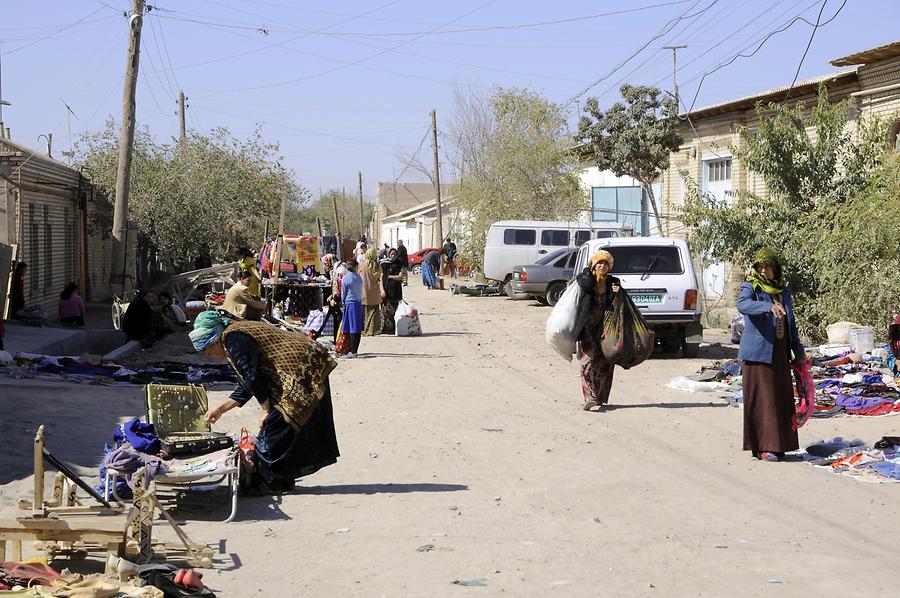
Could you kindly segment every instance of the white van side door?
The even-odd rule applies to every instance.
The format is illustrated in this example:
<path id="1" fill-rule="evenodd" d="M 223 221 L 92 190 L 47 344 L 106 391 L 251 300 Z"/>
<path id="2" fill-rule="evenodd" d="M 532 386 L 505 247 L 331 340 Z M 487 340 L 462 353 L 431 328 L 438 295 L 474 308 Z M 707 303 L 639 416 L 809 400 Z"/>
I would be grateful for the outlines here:
<path id="1" fill-rule="evenodd" d="M 538 258 L 538 241 L 539 233 L 535 228 L 523 227 L 508 227 L 502 230 L 501 246 L 499 250 L 501 254 L 500 268 L 496 270 L 496 276 L 492 276 L 493 279 L 502 280 L 511 275 L 515 266 L 533 264 Z"/>

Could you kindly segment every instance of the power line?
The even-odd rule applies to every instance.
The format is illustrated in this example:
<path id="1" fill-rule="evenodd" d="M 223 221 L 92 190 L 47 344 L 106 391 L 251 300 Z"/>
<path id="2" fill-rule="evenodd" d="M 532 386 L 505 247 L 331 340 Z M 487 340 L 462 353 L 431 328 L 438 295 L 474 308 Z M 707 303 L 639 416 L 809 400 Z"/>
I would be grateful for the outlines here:
<path id="1" fill-rule="evenodd" d="M 101 6 L 84 17 L 53 31 L 53 32 L 45 36 L 39 38 L 29 43 L 17 47 L 7 52 L 2 53 L 5 55 L 9 55 L 32 46 L 43 41 L 56 37 L 57 35 L 82 23 L 102 10 L 105 7 Z M 112 16 L 104 17 L 99 20 L 116 18 Z"/>
<path id="2" fill-rule="evenodd" d="M 538 22 L 503 25 L 479 26 L 444 30 L 442 26 L 426 31 L 378 32 L 361 33 L 357 32 L 315 32 L 293 27 L 288 29 L 248 23 L 225 19 L 219 19 L 217 23 L 225 27 L 272 33 L 292 33 L 301 32 L 312 35 L 331 35 L 340 37 L 351 36 L 390 37 L 421 37 L 425 36 L 501 30 L 510 30 L 525 29 L 597 19 L 604 17 L 640 12 L 668 6 L 684 4 L 695 0 L 672 0 L 670 1 L 620 10 Z M 199 23 L 211 23 L 208 19 L 204 21 L 204 16 L 178 11 L 166 11 L 172 14 L 164 18 Z"/>
<path id="3" fill-rule="evenodd" d="M 784 103 L 785 101 L 786 103 L 797 80 L 806 57 L 811 46 L 816 33 L 820 26 L 822 15 L 828 0 L 823 0 L 823 1 L 817 16 L 816 22 L 811 32 L 809 40 L 798 64 L 797 69 L 790 85 L 785 95 Z M 836 18 L 846 4 L 846 0 L 845 0 L 838 9 L 835 14 L 828 22 Z"/>
<path id="4" fill-rule="evenodd" d="M 710 4 L 695 15 L 687 14 L 702 0 L 696 0 L 685 12 L 669 21 L 664 25 L 662 29 L 653 36 L 639 48 L 610 71 L 601 77 L 595 80 L 573 96 L 563 105 L 563 109 L 585 94 L 591 89 L 617 72 L 629 62 L 659 38 L 671 31 L 678 23 L 687 18 L 693 18 L 704 12 L 714 5 L 719 0 L 713 0 Z"/>
<path id="5" fill-rule="evenodd" d="M 165 67 L 165 59 L 163 55 L 154 23 L 155 19 L 146 18 L 150 25 L 150 31 L 159 60 L 161 65 Z M 171 75 L 165 68 L 162 71 L 167 92 L 172 98 L 177 97 L 178 91 L 178 87 Z M 146 54 L 149 60 L 151 53 L 148 48 Z M 153 70 L 157 71 L 155 65 Z M 153 62 L 151 59 L 151 66 Z"/>
<path id="6" fill-rule="evenodd" d="M 350 63 L 294 79 L 264 85 L 226 90 L 219 90 L 223 92 L 248 91 L 271 88 L 296 83 L 332 73 L 353 66 L 363 63 L 404 46 L 427 34 L 427 32 L 409 40 L 403 41 L 393 46 L 357 60 Z M 477 12 L 496 2 L 498 0 L 488 0 L 479 6 L 460 15 L 431 31 L 433 31 L 448 26 L 459 20 Z"/>

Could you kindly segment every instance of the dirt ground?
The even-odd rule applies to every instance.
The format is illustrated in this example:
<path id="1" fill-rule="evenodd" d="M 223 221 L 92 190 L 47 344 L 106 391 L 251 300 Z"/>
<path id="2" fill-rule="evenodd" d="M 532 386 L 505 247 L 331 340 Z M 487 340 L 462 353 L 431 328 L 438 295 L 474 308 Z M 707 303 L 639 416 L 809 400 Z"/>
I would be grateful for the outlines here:
<path id="1" fill-rule="evenodd" d="M 729 349 L 705 347 L 700 359 L 655 358 L 630 371 L 617 370 L 609 412 L 582 412 L 577 366 L 563 361 L 545 345 L 543 324 L 550 308 L 498 298 L 457 297 L 412 286 L 407 295 L 420 308 L 425 335 L 418 338 L 363 338 L 363 358 L 342 362 L 331 376 L 337 433 L 342 454 L 338 463 L 302 481 L 296 492 L 278 499 L 242 498 L 235 523 L 215 523 L 226 511 L 213 503 L 185 526 L 189 535 L 218 547 L 217 566 L 204 579 L 221 596 L 666 596 L 888 596 L 897 591 L 896 538 L 900 536 L 900 486 L 861 483 L 798 463 L 758 463 L 741 451 L 741 410 L 708 395 L 665 390 L 671 377 L 695 372 L 707 360 L 729 356 Z M 95 467 L 104 441 L 117 420 L 142 413 L 140 391 L 0 380 L 0 411 L 3 415 L 6 445 L 0 456 L 0 503 L 7 505 L 29 490 L 30 436 L 38 423 L 50 424 L 48 445 L 62 457 L 84 468 Z M 812 420 L 801 432 L 801 442 L 838 435 L 874 441 L 886 434 L 900 435 L 900 418 Z M 259 411 L 250 405 L 225 415 L 218 428 L 234 431 L 255 425 Z M 480 580 L 484 587 L 457 586 L 454 581 Z M 211 392 L 213 403 L 229 393 Z"/>

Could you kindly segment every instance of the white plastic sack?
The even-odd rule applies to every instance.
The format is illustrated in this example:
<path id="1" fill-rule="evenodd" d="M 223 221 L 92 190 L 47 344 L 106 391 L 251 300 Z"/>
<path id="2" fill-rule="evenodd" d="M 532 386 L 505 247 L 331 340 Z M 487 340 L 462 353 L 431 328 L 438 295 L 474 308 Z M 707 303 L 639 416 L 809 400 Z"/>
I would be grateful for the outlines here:
<path id="1" fill-rule="evenodd" d="M 394 315 L 395 323 L 395 334 L 398 336 L 418 336 L 422 334 L 422 329 L 418 314 L 418 310 L 412 305 L 402 300 L 396 310 Z"/>
<path id="2" fill-rule="evenodd" d="M 12 363 L 13 359 L 12 355 L 6 351 L 0 351 L 0 364 L 4 365 Z"/>
<path id="3" fill-rule="evenodd" d="M 685 391 L 690 393 L 701 392 L 723 391 L 729 389 L 729 385 L 723 383 L 712 381 L 699 381 L 691 380 L 685 377 L 674 377 L 665 387 L 669 389 Z"/>
<path id="4" fill-rule="evenodd" d="M 826 330 L 828 339 L 830 345 L 849 344 L 850 340 L 851 328 L 860 326 L 858 324 L 846 321 L 840 321 L 827 326 Z"/>
<path id="5" fill-rule="evenodd" d="M 577 282 L 571 282 L 551 311 L 546 323 L 545 337 L 548 344 L 561 356 L 568 361 L 572 361 L 572 356 L 575 352 L 576 342 L 583 326 L 584 320 L 580 317 L 579 310 L 584 294 Z"/>

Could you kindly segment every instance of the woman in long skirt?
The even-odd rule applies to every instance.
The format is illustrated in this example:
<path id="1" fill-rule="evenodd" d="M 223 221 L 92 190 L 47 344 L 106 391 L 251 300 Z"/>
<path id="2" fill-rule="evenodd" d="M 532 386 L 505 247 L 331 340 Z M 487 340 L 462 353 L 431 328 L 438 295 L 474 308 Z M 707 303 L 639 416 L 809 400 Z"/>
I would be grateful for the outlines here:
<path id="1" fill-rule="evenodd" d="M 586 295 L 584 301 L 590 302 L 588 318 L 579 338 L 579 358 L 581 366 L 582 388 L 584 400 L 583 409 L 587 411 L 608 404 L 614 371 L 614 364 L 606 360 L 603 355 L 600 342 L 605 314 L 611 308 L 614 294 L 620 290 L 620 279 L 608 274 L 614 262 L 612 255 L 606 251 L 601 250 L 592 256 L 589 265 L 577 277 L 577 282 Z"/>
<path id="2" fill-rule="evenodd" d="M 365 314 L 365 326 L 363 332 L 363 336 L 374 336 L 380 334 L 383 326 L 383 318 L 381 306 L 384 295 L 384 290 L 382 284 L 382 269 L 378 261 L 376 247 L 367 250 L 364 263 L 358 269 L 363 282 L 363 302 Z"/>
<path id="3" fill-rule="evenodd" d="M 741 338 L 739 357 L 743 362 L 742 371 L 744 409 L 743 414 L 743 450 L 751 451 L 753 457 L 769 461 L 781 460 L 785 453 L 799 448 L 798 434 L 792 427 L 792 416 L 795 412 L 794 394 L 790 369 L 791 351 L 795 360 L 802 362 L 806 357 L 797 329 L 791 293 L 784 282 L 781 260 L 775 250 L 767 249 L 758 253 L 747 281 L 742 284 L 737 304 L 738 311 L 744 315 L 744 331 Z"/>
<path id="4" fill-rule="evenodd" d="M 394 316 L 399 303 L 403 298 L 402 282 L 404 274 L 404 267 L 399 257 L 396 249 L 390 249 L 387 260 L 383 266 L 383 286 L 385 293 L 385 297 L 382 303 L 382 309 L 384 317 L 384 321 L 382 333 L 387 334 L 395 334 L 395 323 Z"/>
<path id="5" fill-rule="evenodd" d="M 362 333 L 365 325 L 364 321 L 363 298 L 363 281 L 357 272 L 358 264 L 355 259 L 350 259 L 345 265 L 347 272 L 343 275 L 341 285 L 341 294 L 343 305 L 343 316 L 340 330 L 350 339 L 350 350 L 346 357 L 355 358 L 358 354 Z"/>

